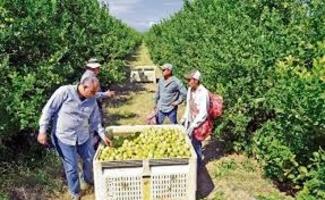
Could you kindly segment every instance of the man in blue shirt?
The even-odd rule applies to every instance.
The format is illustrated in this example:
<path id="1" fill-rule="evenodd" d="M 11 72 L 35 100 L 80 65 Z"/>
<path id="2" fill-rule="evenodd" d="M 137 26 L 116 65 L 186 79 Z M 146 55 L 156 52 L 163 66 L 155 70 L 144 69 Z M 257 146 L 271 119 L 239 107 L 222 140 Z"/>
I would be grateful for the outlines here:
<path id="1" fill-rule="evenodd" d="M 94 154 L 94 150 L 91 144 L 90 137 L 90 131 L 97 131 L 105 144 L 110 146 L 111 142 L 105 135 L 105 132 L 102 126 L 99 112 L 95 96 L 99 86 L 99 80 L 95 77 L 87 77 L 77 85 L 68 85 L 58 88 L 51 97 L 43 108 L 41 117 L 39 123 L 40 128 L 37 140 L 42 144 L 47 144 L 47 133 L 49 126 L 53 130 L 51 131 L 52 141 L 58 152 L 64 167 L 69 189 L 73 199 L 80 199 L 80 186 L 77 163 L 78 159 L 77 153 L 83 161 L 84 181 L 89 184 L 93 184 L 92 162 Z"/>
<path id="2" fill-rule="evenodd" d="M 93 58 L 89 59 L 86 65 L 86 69 L 80 80 L 81 81 L 88 77 L 94 77 L 98 78 L 99 72 L 100 72 L 100 68 L 101 66 L 96 58 Z M 102 123 L 103 125 L 103 119 L 104 113 L 102 107 L 102 100 L 109 97 L 113 97 L 115 94 L 115 92 L 113 91 L 107 90 L 106 92 L 102 92 L 101 89 L 100 85 L 98 89 L 99 90 L 96 94 L 96 98 L 101 118 Z M 99 145 L 100 139 L 97 132 L 95 131 L 95 132 L 90 134 L 92 134 L 92 143 L 94 147 L 95 151 Z"/>
<path id="3" fill-rule="evenodd" d="M 163 76 L 159 81 L 157 90 L 155 96 L 155 109 L 157 113 L 156 118 L 158 124 L 162 124 L 166 116 L 168 117 L 173 124 L 177 124 L 177 111 L 178 105 L 182 103 L 186 99 L 187 91 L 181 81 L 174 76 L 172 72 L 173 68 L 171 64 L 166 63 L 161 67 Z"/>
<path id="4" fill-rule="evenodd" d="M 101 66 L 96 58 L 92 58 L 87 62 L 86 67 L 86 69 L 84 73 L 81 78 L 81 81 L 87 77 L 94 77 L 98 78 L 99 72 L 100 72 L 100 68 Z M 107 92 L 102 92 L 100 87 L 99 85 L 99 90 L 96 94 L 96 98 L 99 100 L 105 99 L 105 98 L 109 97 L 113 97 L 115 94 L 115 92 L 110 90 L 105 91 Z"/>

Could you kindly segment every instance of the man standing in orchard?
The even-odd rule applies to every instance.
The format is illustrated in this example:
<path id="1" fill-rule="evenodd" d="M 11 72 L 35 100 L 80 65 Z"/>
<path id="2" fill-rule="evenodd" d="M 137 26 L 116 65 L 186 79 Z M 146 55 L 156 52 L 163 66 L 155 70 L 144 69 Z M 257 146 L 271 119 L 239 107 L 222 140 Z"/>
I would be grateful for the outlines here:
<path id="1" fill-rule="evenodd" d="M 98 78 L 98 77 L 100 70 L 100 66 L 101 66 L 96 58 L 92 58 L 90 59 L 89 59 L 86 65 L 86 70 L 82 76 L 81 79 L 81 81 L 88 77 L 94 77 Z M 96 98 L 99 109 L 101 120 L 102 125 L 103 123 L 103 114 L 102 103 L 103 99 L 110 97 L 112 97 L 116 94 L 115 93 L 114 91 L 107 90 L 106 92 L 102 92 L 101 89 L 100 85 L 98 91 L 96 94 Z M 97 149 L 100 139 L 97 132 L 92 132 L 92 145 L 93 145 L 95 150 Z"/>
<path id="2" fill-rule="evenodd" d="M 209 108 L 209 92 L 201 83 L 201 74 L 199 71 L 195 70 L 186 75 L 185 77 L 188 83 L 189 88 L 187 93 L 186 106 L 184 115 L 181 121 L 184 125 L 187 133 L 191 139 L 194 148 L 197 154 L 198 160 L 198 167 L 200 167 L 202 163 L 202 159 L 203 155 L 202 150 L 202 141 L 211 133 L 213 126 L 213 120 L 209 116 L 208 110 Z"/>
<path id="3" fill-rule="evenodd" d="M 68 85 L 58 88 L 51 97 L 43 108 L 41 117 L 39 123 L 40 128 L 37 140 L 43 145 L 47 145 L 47 132 L 49 127 L 51 127 L 51 133 L 52 141 L 60 157 L 63 164 L 68 184 L 69 191 L 73 200 L 80 199 L 80 183 L 78 173 L 78 153 L 83 162 L 83 173 L 84 181 L 89 184 L 93 184 L 92 162 L 94 155 L 94 150 L 91 144 L 90 130 L 96 130 L 103 141 L 107 145 L 111 145 L 111 141 L 105 136 L 105 132 L 102 126 L 99 112 L 95 96 L 99 87 L 99 80 L 95 77 L 87 77 L 81 81 L 78 85 Z"/>
<path id="4" fill-rule="evenodd" d="M 155 96 L 155 100 L 156 120 L 157 124 L 163 124 L 166 115 L 173 124 L 177 124 L 177 113 L 178 105 L 184 101 L 186 97 L 186 89 L 180 80 L 173 76 L 173 66 L 167 63 L 161 67 L 163 76 L 159 81 L 157 90 Z"/>
<path id="5" fill-rule="evenodd" d="M 86 69 L 84 73 L 81 78 L 81 81 L 86 78 L 89 77 L 97 77 L 97 79 L 100 72 L 100 66 L 101 66 L 96 58 L 90 58 L 86 65 Z M 105 92 L 101 92 L 101 88 L 99 87 L 98 91 L 96 94 L 96 99 L 101 100 L 105 98 L 114 96 L 115 92 L 113 91 L 108 90 Z"/>

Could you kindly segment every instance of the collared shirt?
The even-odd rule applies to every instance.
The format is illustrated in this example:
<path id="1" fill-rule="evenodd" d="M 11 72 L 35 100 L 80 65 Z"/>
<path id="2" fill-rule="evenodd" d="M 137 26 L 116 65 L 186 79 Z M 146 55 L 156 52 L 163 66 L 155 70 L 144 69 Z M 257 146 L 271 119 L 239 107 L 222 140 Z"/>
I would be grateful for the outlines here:
<path id="1" fill-rule="evenodd" d="M 197 127 L 200 125 L 206 120 L 208 116 L 209 96 L 209 92 L 201 83 L 196 90 L 192 92 L 191 88 L 188 88 L 187 97 L 187 101 L 183 119 L 185 119 L 185 128 L 189 128 L 189 125 L 192 129 Z"/>
<path id="2" fill-rule="evenodd" d="M 82 76 L 80 80 L 81 83 L 85 78 L 91 77 L 93 77 L 97 78 L 96 74 L 91 70 L 89 70 L 87 69 Z M 96 99 L 102 100 L 102 99 L 106 98 L 106 96 L 105 92 L 101 92 L 100 90 L 101 90 L 99 87 L 99 92 L 96 93 Z"/>
<path id="3" fill-rule="evenodd" d="M 91 70 L 89 70 L 87 69 L 83 74 L 80 80 L 82 81 L 86 78 L 91 77 L 96 77 L 97 78 L 96 74 Z"/>
<path id="4" fill-rule="evenodd" d="M 178 105 L 184 101 L 186 97 L 186 89 L 180 80 L 173 76 L 169 77 L 166 81 L 163 77 L 159 79 L 157 91 L 155 97 L 155 102 L 158 109 L 163 112 L 169 112 L 175 108 L 176 107 L 171 104 L 174 102 Z"/>
<path id="5" fill-rule="evenodd" d="M 46 133 L 51 123 L 52 134 L 55 134 L 60 141 L 66 144 L 71 145 L 82 144 L 88 140 L 90 136 L 90 130 L 94 130 L 98 132 L 101 138 L 105 138 L 105 133 L 104 129 L 101 124 L 99 109 L 98 108 L 95 97 L 83 100 L 81 100 L 77 90 L 77 85 L 65 85 L 67 86 L 62 86 L 56 90 L 42 110 L 42 114 L 39 123 L 40 128 L 40 132 Z"/>

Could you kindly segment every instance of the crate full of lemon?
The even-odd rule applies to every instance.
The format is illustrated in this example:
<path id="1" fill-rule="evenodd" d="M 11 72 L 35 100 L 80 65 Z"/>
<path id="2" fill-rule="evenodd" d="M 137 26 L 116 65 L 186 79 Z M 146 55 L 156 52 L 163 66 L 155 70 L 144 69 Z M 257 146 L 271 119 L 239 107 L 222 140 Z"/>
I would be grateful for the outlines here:
<path id="1" fill-rule="evenodd" d="M 146 129 L 139 133 L 134 133 L 127 136 L 112 136 L 112 140 L 113 144 L 112 147 L 106 146 L 101 152 L 99 158 L 101 161 L 124 160 L 135 160 L 156 159 L 179 158 L 189 158 L 191 154 L 190 148 L 185 138 L 186 137 L 180 130 L 176 129 L 160 128 L 152 128 L 150 129 Z"/>

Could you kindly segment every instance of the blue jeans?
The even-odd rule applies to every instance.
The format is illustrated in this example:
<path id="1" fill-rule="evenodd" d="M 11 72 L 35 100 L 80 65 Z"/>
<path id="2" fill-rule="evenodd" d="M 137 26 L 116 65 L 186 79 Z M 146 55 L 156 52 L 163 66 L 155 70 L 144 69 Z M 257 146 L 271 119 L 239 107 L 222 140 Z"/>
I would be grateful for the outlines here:
<path id="1" fill-rule="evenodd" d="M 76 144 L 77 145 L 70 145 L 62 143 L 61 141 L 54 136 L 52 138 L 55 146 L 58 152 L 64 168 L 68 184 L 69 191 L 73 195 L 80 195 L 80 185 L 78 173 L 78 153 L 83 162 L 83 177 L 85 181 L 90 184 L 93 184 L 93 178 L 92 161 L 95 153 L 93 147 L 91 143 L 91 139 L 89 139 L 84 143 L 80 145 Z"/>
<path id="2" fill-rule="evenodd" d="M 200 168 L 203 162 L 202 157 L 203 157 L 202 146 L 202 142 L 197 140 L 197 139 L 194 138 L 194 135 L 191 140 L 192 143 L 195 151 L 197 155 L 197 162 L 198 166 L 197 166 L 199 170 L 199 166 Z"/>
<path id="3" fill-rule="evenodd" d="M 161 124 L 163 123 L 166 116 L 168 117 L 171 122 L 171 123 L 176 124 L 177 124 L 177 107 L 175 108 L 169 112 L 163 112 L 159 110 L 156 117 L 157 124 Z"/>

